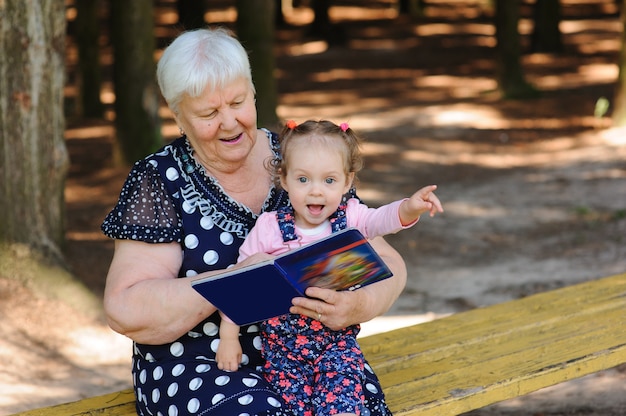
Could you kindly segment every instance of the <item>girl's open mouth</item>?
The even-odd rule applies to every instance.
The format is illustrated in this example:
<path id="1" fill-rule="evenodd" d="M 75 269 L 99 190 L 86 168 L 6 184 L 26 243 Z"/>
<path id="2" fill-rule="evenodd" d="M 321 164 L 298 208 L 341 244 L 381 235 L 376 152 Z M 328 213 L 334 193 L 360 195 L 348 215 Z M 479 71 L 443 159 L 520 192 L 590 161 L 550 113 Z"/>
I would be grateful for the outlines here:
<path id="1" fill-rule="evenodd" d="M 318 215 L 323 212 L 324 205 L 307 205 L 307 207 L 310 213 L 314 215 Z"/>

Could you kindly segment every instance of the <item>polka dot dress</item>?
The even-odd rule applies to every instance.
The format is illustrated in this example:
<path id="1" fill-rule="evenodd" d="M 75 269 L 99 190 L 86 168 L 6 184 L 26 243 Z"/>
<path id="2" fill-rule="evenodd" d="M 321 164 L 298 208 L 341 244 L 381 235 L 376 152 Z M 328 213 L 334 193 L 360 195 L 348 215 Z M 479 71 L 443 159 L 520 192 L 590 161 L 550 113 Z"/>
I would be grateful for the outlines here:
<path id="1" fill-rule="evenodd" d="M 216 181 L 209 177 L 192 156 L 193 152 L 185 137 L 181 137 L 159 151 L 134 165 L 123 187 L 117 204 L 102 224 L 102 231 L 111 238 L 136 240 L 152 243 L 179 242 L 183 250 L 183 262 L 179 273 L 180 277 L 193 276 L 206 271 L 227 268 L 236 262 L 239 247 L 258 217 L 246 207 L 231 199 Z M 240 340 L 243 351 L 242 367 L 237 372 L 223 372 L 216 367 L 215 354 L 219 340 L 219 314 L 215 313 L 175 342 L 159 346 L 134 344 L 132 373 L 139 415 L 271 415 L 276 416 L 293 415 L 286 410 L 277 386 L 270 386 L 259 374 L 264 362 L 260 354 L 260 337 L 258 325 L 242 326 Z M 373 373 L 369 372 L 372 387 L 366 395 L 366 407 L 362 415 L 389 415 L 378 381 Z M 272 211 L 289 203 L 286 193 L 271 188 L 262 211 Z M 276 135 L 266 130 L 270 146 L 276 153 L 278 144 Z"/>

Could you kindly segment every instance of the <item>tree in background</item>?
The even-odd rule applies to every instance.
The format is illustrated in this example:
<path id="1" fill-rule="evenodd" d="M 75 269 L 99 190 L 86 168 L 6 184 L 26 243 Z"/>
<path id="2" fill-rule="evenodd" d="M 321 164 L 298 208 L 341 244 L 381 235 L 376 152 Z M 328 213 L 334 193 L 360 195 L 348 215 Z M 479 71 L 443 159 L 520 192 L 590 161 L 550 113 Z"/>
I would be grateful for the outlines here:
<path id="1" fill-rule="evenodd" d="M 0 169 L 0 277 L 23 281 L 37 295 L 59 299 L 91 316 L 99 311 L 100 301 L 72 276 L 66 268 L 62 252 L 64 241 L 64 188 L 68 167 L 68 156 L 64 138 L 65 121 L 63 111 L 66 36 L 65 3 L 57 0 L 5 0 L 0 3 L 2 19 L 0 26 L 0 129 L 0 141 L 2 148 Z"/>
<path id="2" fill-rule="evenodd" d="M 77 15 L 75 20 L 76 40 L 78 51 L 78 107 L 77 112 L 78 116 L 98 118 L 102 117 L 104 109 L 100 96 L 102 80 L 100 60 L 99 39 L 100 33 L 99 14 L 101 2 L 97 0 L 76 0 Z"/>
<path id="3" fill-rule="evenodd" d="M 504 0 L 495 0 L 495 21 L 497 50 L 496 53 L 496 78 L 498 83 L 498 87 L 506 98 L 529 98 L 537 95 L 537 91 L 529 84 L 525 81 L 521 61 L 521 44 L 519 35 L 518 26 L 520 11 L 520 5 L 518 1 Z"/>
<path id="4" fill-rule="evenodd" d="M 203 27 L 207 24 L 204 19 L 205 7 L 205 2 L 202 0 L 177 0 L 176 4 L 179 17 L 178 21 L 184 31 Z"/>
<path id="5" fill-rule="evenodd" d="M 612 117 L 613 125 L 621 127 L 626 126 L 626 0 L 621 0 L 621 23 L 622 27 L 621 42 L 621 47 L 618 62 L 619 73 L 615 93 L 613 99 L 614 103 L 613 104 L 614 107 Z"/>
<path id="6" fill-rule="evenodd" d="M 559 28 L 559 24 L 561 19 L 561 9 L 559 0 L 536 0 L 533 10 L 533 18 L 534 26 L 531 38 L 531 52 L 561 52 L 563 48 L 562 36 Z"/>
<path id="7" fill-rule="evenodd" d="M 64 185 L 69 163 L 64 138 L 65 121 L 63 111 L 65 60 L 65 5 L 57 0 L 37 0 L 26 2 L 19 0 L 6 0 L 0 7 L 3 13 L 0 32 L 0 138 L 2 145 L 2 161 L 0 165 L 0 243 L 4 246 L 18 244 L 60 260 L 64 236 Z M 7 255 L 6 247 L 0 249 L 3 255 Z"/>
<path id="8" fill-rule="evenodd" d="M 398 10 L 400 14 L 406 14 L 415 17 L 420 17 L 424 15 L 425 9 L 427 5 L 425 0 L 398 0 Z"/>
<path id="9" fill-rule="evenodd" d="M 275 126 L 278 120 L 276 110 L 278 99 L 275 71 L 275 54 L 274 50 L 275 34 L 274 30 L 275 12 L 275 0 L 237 0 L 237 34 L 244 47 L 249 51 L 253 78 L 256 89 L 257 97 L 258 122 L 259 126 L 271 128 Z"/>
<path id="10" fill-rule="evenodd" d="M 111 0 L 111 33 L 114 52 L 113 75 L 115 98 L 115 111 L 116 143 L 114 151 L 115 163 L 129 165 L 158 149 L 162 144 L 162 137 L 160 129 L 159 106 L 159 96 L 155 78 L 156 64 L 154 58 L 155 44 L 153 6 L 152 0 Z"/>

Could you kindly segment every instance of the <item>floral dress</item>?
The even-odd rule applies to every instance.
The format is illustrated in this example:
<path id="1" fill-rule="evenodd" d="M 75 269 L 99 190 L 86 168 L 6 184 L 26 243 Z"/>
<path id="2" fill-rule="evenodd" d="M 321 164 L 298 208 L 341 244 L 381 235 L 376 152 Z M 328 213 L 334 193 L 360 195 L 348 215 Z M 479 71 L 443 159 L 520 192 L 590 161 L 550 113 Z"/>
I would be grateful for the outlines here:
<path id="1" fill-rule="evenodd" d="M 226 269 L 237 261 L 239 247 L 259 216 L 229 197 L 219 185 L 192 156 L 193 151 L 187 139 L 183 136 L 133 166 L 123 187 L 117 204 L 104 220 L 102 230 L 109 238 L 134 240 L 152 243 L 180 242 L 184 257 L 178 277 L 188 277 L 212 270 Z M 259 373 L 264 363 L 260 353 L 260 337 L 258 325 L 241 326 L 240 339 L 243 351 L 242 365 L 238 371 L 226 372 L 218 369 L 215 358 L 219 337 L 220 316 L 216 312 L 174 342 L 162 345 L 133 344 L 133 361 L 132 372 L 138 415 L 181 415 L 185 414 L 220 415 L 292 415 L 277 392 Z M 366 393 L 366 409 L 362 415 L 389 415 L 378 380 L 370 370 L 367 380 L 377 388 Z M 272 211 L 289 204 L 287 193 L 271 187 L 262 211 Z M 274 154 L 278 154 L 278 140 L 275 134 L 264 130 Z"/>

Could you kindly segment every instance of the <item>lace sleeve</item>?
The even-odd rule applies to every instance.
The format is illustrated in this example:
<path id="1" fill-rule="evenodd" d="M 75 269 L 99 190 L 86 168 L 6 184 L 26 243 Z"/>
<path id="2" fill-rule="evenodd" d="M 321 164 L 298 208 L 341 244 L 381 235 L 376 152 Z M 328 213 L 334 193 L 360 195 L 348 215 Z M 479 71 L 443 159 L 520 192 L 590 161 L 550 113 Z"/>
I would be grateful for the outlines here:
<path id="1" fill-rule="evenodd" d="M 117 204 L 105 219 L 101 227 L 106 236 L 116 239 L 128 239 L 152 243 L 181 242 L 181 223 L 180 218 L 176 211 L 174 202 L 168 192 L 159 173 L 151 164 L 143 160 L 135 164 L 122 188 L 119 199 Z"/>

